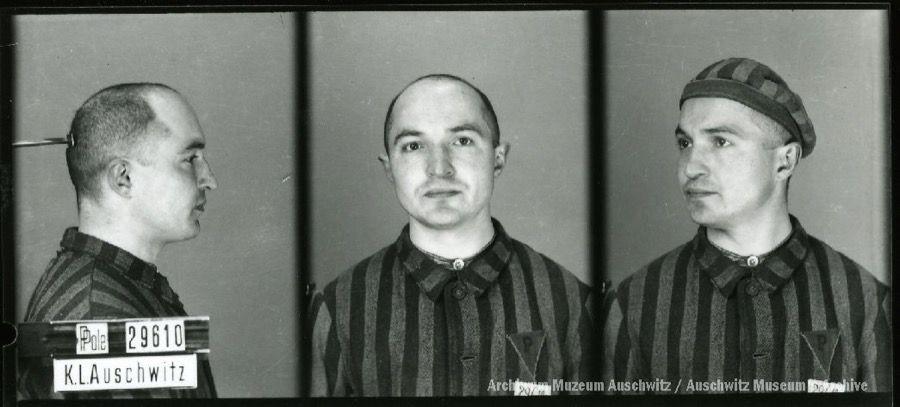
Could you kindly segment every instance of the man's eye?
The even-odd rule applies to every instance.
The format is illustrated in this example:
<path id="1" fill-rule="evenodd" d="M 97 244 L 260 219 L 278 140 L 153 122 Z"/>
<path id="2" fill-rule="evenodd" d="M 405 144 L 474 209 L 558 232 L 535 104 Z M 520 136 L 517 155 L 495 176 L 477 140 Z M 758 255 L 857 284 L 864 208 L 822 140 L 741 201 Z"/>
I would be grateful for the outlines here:
<path id="1" fill-rule="evenodd" d="M 679 149 L 679 150 L 683 150 L 689 147 L 690 147 L 690 143 L 687 139 L 683 138 L 680 138 L 676 140 L 676 142 Z"/>
<path id="2" fill-rule="evenodd" d="M 718 147 L 724 147 L 732 144 L 727 140 L 724 138 L 720 137 L 716 137 L 715 140 L 715 145 Z"/>
<path id="3" fill-rule="evenodd" d="M 402 151 L 407 152 L 412 151 L 419 150 L 421 147 L 420 143 L 416 142 L 409 142 L 411 143 L 407 143 L 402 146 Z"/>
<path id="4" fill-rule="evenodd" d="M 463 146 L 473 144 L 474 142 L 475 141 L 468 137 L 461 137 L 457 139 L 456 143 Z"/>

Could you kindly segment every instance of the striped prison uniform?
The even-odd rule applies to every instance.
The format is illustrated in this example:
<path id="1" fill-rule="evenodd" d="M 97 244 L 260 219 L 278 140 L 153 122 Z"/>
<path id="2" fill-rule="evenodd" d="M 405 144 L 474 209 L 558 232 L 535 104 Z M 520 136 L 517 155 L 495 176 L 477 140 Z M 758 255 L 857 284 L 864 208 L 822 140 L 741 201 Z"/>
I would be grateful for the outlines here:
<path id="1" fill-rule="evenodd" d="M 80 233 L 75 227 L 65 230 L 60 250 L 40 279 L 27 307 L 25 322 L 187 316 L 179 297 L 170 287 L 166 278 L 157 272 L 156 266 L 145 262 L 118 247 L 86 234 Z M 19 399 L 63 398 L 70 399 L 97 398 L 204 398 L 217 397 L 208 359 L 198 358 L 198 387 L 194 389 L 123 390 L 57 393 L 53 391 L 51 361 L 31 358 L 20 361 L 18 385 Z"/>
<path id="2" fill-rule="evenodd" d="M 458 271 L 439 265 L 411 243 L 408 224 L 395 242 L 343 273 L 313 297 L 310 312 L 313 336 L 311 396 L 436 396 L 512 394 L 515 381 L 550 383 L 553 379 L 568 381 L 590 380 L 592 366 L 590 347 L 595 327 L 592 316 L 590 288 L 553 261 L 506 234 L 499 222 L 493 219 L 496 237 L 490 245 Z"/>
<path id="3" fill-rule="evenodd" d="M 687 386 L 695 381 L 709 387 L 692 389 L 715 392 L 742 391 L 805 391 L 808 379 L 853 383 L 866 382 L 866 391 L 891 391 L 891 367 L 890 292 L 859 265 L 821 241 L 807 234 L 796 219 L 791 215 L 793 230 L 791 237 L 754 267 L 730 259 L 708 241 L 705 228 L 701 226 L 694 240 L 664 255 L 624 280 L 603 304 L 608 314 L 603 334 L 603 380 L 625 381 L 662 379 L 672 382 L 671 392 L 681 380 L 680 392 L 693 390 Z M 739 382 L 750 382 L 749 388 L 734 388 Z"/>

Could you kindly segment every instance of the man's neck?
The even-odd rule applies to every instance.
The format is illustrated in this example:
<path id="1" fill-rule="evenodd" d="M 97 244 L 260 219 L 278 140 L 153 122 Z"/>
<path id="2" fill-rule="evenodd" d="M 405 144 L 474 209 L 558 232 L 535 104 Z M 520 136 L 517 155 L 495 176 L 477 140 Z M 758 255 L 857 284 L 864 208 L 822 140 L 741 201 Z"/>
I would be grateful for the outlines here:
<path id="1" fill-rule="evenodd" d="M 434 229 L 420 223 L 414 219 L 410 218 L 410 238 L 413 244 L 421 250 L 445 258 L 466 258 L 474 256 L 488 244 L 494 236 L 495 231 L 489 215 L 485 215 L 453 229 Z"/>
<path id="2" fill-rule="evenodd" d="M 792 231 L 792 226 L 787 210 L 752 221 L 726 228 L 707 227 L 707 237 L 713 244 L 724 249 L 742 256 L 759 255 L 767 253 L 774 249 L 789 236 Z"/>
<path id="3" fill-rule="evenodd" d="M 154 242 L 134 232 L 138 228 L 126 221 L 96 213 L 101 211 L 83 208 L 79 212 L 79 232 L 89 235 L 121 248 L 147 263 L 155 263 L 158 256 L 164 244 L 160 242 Z"/>

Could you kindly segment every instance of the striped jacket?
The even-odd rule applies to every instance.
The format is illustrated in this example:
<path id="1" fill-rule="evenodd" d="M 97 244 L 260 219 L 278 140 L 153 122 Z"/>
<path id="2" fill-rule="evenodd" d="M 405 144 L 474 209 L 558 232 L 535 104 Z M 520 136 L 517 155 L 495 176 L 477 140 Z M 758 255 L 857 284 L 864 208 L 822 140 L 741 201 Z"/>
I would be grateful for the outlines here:
<path id="1" fill-rule="evenodd" d="M 593 365 L 590 360 L 593 325 L 589 287 L 551 260 L 508 236 L 495 219 L 496 238 L 491 245 L 458 271 L 437 264 L 412 244 L 407 226 L 396 241 L 341 275 L 314 296 L 310 312 L 313 336 L 312 378 L 311 391 L 312 396 L 410 396 L 495 395 L 512 394 L 511 380 L 550 383 L 552 379 L 574 381 L 588 379 Z"/>
<path id="2" fill-rule="evenodd" d="M 848 390 L 891 391 L 891 371 L 890 292 L 859 265 L 821 241 L 807 234 L 796 219 L 791 217 L 793 228 L 791 237 L 754 267 L 731 260 L 707 240 L 705 228 L 701 227 L 692 241 L 664 255 L 623 281 L 605 303 L 608 312 L 603 335 L 604 356 L 603 371 L 604 380 L 664 379 L 672 382 L 671 391 L 681 382 L 680 392 L 772 391 L 805 391 L 805 387 L 777 387 L 785 383 L 807 383 L 808 379 L 849 383 Z M 750 382 L 743 388 L 732 386 L 739 381 Z M 855 383 L 866 383 L 865 388 L 853 387 Z"/>
<path id="3" fill-rule="evenodd" d="M 139 259 L 121 248 L 80 232 L 74 227 L 66 230 L 61 243 L 61 249 L 52 261 L 38 283 L 27 307 L 25 322 L 182 316 L 187 316 L 179 297 L 170 287 L 166 278 L 157 272 L 156 267 Z M 198 364 L 198 389 L 173 389 L 98 391 L 79 393 L 54 393 L 52 382 L 52 366 L 49 361 L 33 360 L 20 361 L 18 385 L 19 397 L 24 399 L 41 398 L 158 398 L 215 397 L 216 393 L 208 360 L 201 357 Z"/>

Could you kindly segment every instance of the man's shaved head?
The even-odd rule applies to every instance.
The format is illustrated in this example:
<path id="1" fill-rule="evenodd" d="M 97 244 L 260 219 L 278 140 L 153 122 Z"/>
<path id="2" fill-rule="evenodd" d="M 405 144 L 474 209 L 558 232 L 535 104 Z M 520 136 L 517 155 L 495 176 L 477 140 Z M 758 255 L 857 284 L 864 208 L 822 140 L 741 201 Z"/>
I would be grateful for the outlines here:
<path id="1" fill-rule="evenodd" d="M 77 110 L 72 122 L 68 136 L 69 146 L 66 151 L 66 158 L 70 177 L 75 188 L 79 203 L 83 197 L 99 198 L 101 173 L 112 160 L 118 157 L 132 157 L 139 160 L 144 159 L 139 150 L 155 126 L 160 126 L 159 131 L 164 131 L 164 125 L 158 122 L 156 114 L 147 99 L 148 94 L 157 92 L 165 94 L 178 95 L 176 91 L 166 85 L 154 83 L 127 83 L 110 86 L 94 94 Z"/>
<path id="2" fill-rule="evenodd" d="M 438 82 L 445 81 L 458 83 L 474 91 L 479 97 L 482 112 L 490 128 L 492 138 L 494 146 L 499 145 L 500 135 L 500 130 L 496 114 L 488 97 L 479 89 L 467 81 L 459 77 L 448 74 L 429 74 L 416 79 L 404 87 L 392 100 L 390 104 L 385 118 L 383 139 L 385 152 L 389 153 L 388 143 L 389 133 L 393 120 L 393 113 L 396 102 L 403 95 L 407 89 L 416 84 L 425 81 L 434 81 Z"/>

